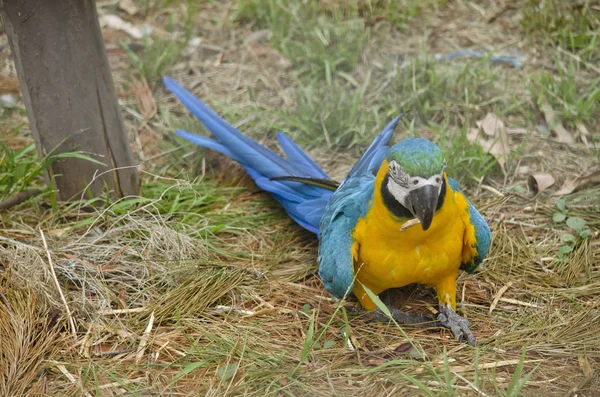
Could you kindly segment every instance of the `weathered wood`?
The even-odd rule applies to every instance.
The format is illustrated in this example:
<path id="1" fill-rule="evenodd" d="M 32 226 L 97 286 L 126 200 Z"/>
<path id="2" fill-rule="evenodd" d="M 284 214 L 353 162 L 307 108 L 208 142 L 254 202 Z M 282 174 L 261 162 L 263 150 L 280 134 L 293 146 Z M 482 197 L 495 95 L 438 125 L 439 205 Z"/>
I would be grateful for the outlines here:
<path id="1" fill-rule="evenodd" d="M 113 198 L 139 193 L 139 177 L 133 158 L 120 112 L 99 23 L 94 0 L 0 0 L 0 15 L 11 46 L 32 131 L 40 155 L 78 150 L 82 151 L 104 163 L 105 167 L 82 159 L 71 158 L 58 161 L 50 167 L 48 177 L 54 179 L 61 200 L 77 199 L 92 180 L 89 189 L 93 195 L 99 195 L 107 188 Z"/>

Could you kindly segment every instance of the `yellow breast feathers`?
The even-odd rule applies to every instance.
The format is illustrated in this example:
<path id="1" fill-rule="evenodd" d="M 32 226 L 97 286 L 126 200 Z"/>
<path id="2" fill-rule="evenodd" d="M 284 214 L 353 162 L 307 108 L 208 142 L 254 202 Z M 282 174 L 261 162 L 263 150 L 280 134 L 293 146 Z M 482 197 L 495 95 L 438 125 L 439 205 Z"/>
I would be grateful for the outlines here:
<path id="1" fill-rule="evenodd" d="M 376 307 L 364 292 L 363 284 L 376 294 L 390 288 L 400 287 L 413 283 L 427 284 L 436 287 L 441 302 L 445 301 L 454 307 L 456 278 L 464 256 L 474 256 L 471 246 L 474 239 L 474 230 L 468 230 L 468 217 L 467 202 L 462 195 L 458 195 L 451 189 L 445 175 L 446 191 L 443 204 L 434 216 L 430 228 L 425 232 L 418 223 L 408 227 L 402 232 L 402 226 L 410 219 L 400 219 L 391 214 L 383 202 L 381 191 L 381 184 L 388 170 L 388 163 L 384 161 L 377 175 L 371 207 L 367 215 L 359 220 L 353 234 L 355 241 L 353 252 L 356 277 L 354 292 L 365 309 L 372 310 Z"/>

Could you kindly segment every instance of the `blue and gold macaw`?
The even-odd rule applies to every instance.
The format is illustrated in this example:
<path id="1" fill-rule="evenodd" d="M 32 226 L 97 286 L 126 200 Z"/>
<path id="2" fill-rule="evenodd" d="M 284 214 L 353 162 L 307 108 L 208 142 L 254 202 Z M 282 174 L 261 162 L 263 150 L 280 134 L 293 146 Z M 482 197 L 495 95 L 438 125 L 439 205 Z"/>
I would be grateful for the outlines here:
<path id="1" fill-rule="evenodd" d="M 340 185 L 334 181 L 303 151 L 285 134 L 278 132 L 277 138 L 287 160 L 244 135 L 220 117 L 205 104 L 170 78 L 164 77 L 164 84 L 206 127 L 217 140 L 178 130 L 178 135 L 198 145 L 218 151 L 242 165 L 258 186 L 270 193 L 297 223 L 319 236 L 319 274 L 327 291 L 340 299 L 352 291 L 364 309 L 374 311 L 376 306 L 367 293 L 367 289 L 377 294 L 389 289 L 416 283 L 432 286 L 436 289 L 439 303 L 438 324 L 450 329 L 457 339 L 474 345 L 476 339 L 469 328 L 470 322 L 456 313 L 456 282 L 460 269 L 473 272 L 487 254 L 491 239 L 491 232 L 485 220 L 463 194 L 456 181 L 446 176 L 444 156 L 436 145 L 424 138 L 409 138 L 387 147 L 400 116 L 387 125 L 371 144 Z M 415 323 L 411 315 L 392 309 L 392 316 L 402 322 Z"/>

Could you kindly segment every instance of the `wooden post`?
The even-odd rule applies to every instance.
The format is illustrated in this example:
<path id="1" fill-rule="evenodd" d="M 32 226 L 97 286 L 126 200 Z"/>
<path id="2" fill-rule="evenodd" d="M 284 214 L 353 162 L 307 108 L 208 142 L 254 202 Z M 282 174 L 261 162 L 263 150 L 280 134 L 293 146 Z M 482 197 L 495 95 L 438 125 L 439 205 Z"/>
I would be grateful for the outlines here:
<path id="1" fill-rule="evenodd" d="M 139 177 L 133 158 L 120 112 L 95 6 L 95 0 L 0 0 L 0 15 L 10 43 L 31 128 L 40 155 L 73 151 L 82 151 L 105 164 L 105 167 L 82 159 L 68 158 L 55 162 L 48 171 L 48 178 L 54 178 L 60 200 L 78 198 L 89 183 L 91 192 L 95 197 L 107 189 L 113 198 L 137 194 L 139 190 Z"/>

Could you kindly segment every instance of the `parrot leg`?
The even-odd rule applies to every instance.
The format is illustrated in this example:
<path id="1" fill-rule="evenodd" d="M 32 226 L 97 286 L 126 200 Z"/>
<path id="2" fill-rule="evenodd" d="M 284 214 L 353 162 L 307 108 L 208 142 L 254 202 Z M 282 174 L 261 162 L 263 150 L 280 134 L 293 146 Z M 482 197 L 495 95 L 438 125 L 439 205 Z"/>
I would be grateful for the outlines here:
<path id="1" fill-rule="evenodd" d="M 470 324 L 469 320 L 457 314 L 450 305 L 440 305 L 438 319 L 440 325 L 450 330 L 458 341 L 465 341 L 470 345 L 475 346 L 476 342 L 476 338 L 475 337 L 469 328 Z"/>
<path id="2" fill-rule="evenodd" d="M 476 344 L 476 338 L 470 330 L 470 322 L 465 318 L 457 314 L 455 310 L 456 306 L 456 281 L 458 274 L 451 274 L 435 285 L 438 297 L 439 305 L 438 324 L 450 330 L 458 341 L 464 341 L 473 346 Z"/>

